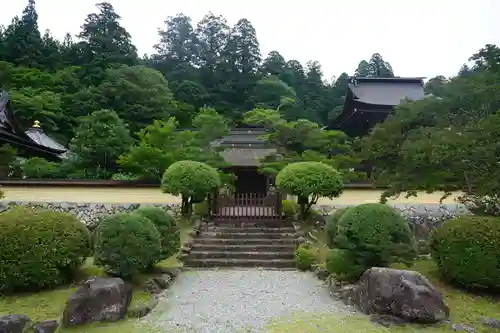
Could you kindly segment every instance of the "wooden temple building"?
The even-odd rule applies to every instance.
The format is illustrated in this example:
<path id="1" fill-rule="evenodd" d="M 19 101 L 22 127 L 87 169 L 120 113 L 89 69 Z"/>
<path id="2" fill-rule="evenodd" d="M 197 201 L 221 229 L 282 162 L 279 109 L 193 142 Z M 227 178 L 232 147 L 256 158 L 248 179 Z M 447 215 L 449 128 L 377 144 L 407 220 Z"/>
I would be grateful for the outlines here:
<path id="1" fill-rule="evenodd" d="M 376 124 L 385 120 L 387 116 L 395 111 L 395 107 L 405 100 L 419 100 L 424 98 L 424 85 L 423 78 L 416 78 L 396 77 L 388 78 L 366 77 L 352 77 L 349 82 L 342 113 L 326 127 L 330 130 L 340 130 L 352 137 L 358 137 L 366 135 Z"/>
<path id="2" fill-rule="evenodd" d="M 16 149 L 19 155 L 25 157 L 41 157 L 53 161 L 58 161 L 62 159 L 67 151 L 65 147 L 58 143 L 43 132 L 38 121 L 35 121 L 33 127 L 25 131 L 23 130 L 15 117 L 12 103 L 9 98 L 8 94 L 0 90 L 0 145 L 6 144 Z"/>

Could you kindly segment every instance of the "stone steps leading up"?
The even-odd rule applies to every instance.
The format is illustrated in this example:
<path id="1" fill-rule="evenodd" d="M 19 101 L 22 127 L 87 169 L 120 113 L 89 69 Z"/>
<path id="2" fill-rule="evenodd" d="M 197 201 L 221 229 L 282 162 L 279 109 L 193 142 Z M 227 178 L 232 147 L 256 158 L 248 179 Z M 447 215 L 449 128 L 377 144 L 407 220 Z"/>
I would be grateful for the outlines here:
<path id="1" fill-rule="evenodd" d="M 208 268 L 225 267 L 229 268 L 260 267 L 268 269 L 295 269 L 294 254 L 297 242 L 297 236 L 293 227 L 290 223 L 279 221 L 270 224 L 260 221 L 248 221 L 234 220 L 223 222 L 207 223 L 194 240 L 189 253 L 185 259 L 185 266 L 195 268 Z"/>
<path id="2" fill-rule="evenodd" d="M 288 245 L 292 244 L 296 244 L 296 238 L 274 239 L 264 239 L 260 238 L 244 239 L 236 239 L 204 237 L 199 237 L 195 239 L 194 244 L 221 245 L 221 246 L 230 245 L 277 245 L 284 244 Z"/>
<path id="3" fill-rule="evenodd" d="M 294 259 L 294 251 L 282 252 L 270 252 L 258 251 L 244 252 L 240 251 L 236 252 L 222 251 L 200 251 L 194 250 L 190 252 L 190 258 L 196 259 L 213 258 L 239 259 L 258 259 L 262 260 L 285 259 Z"/>
<path id="4" fill-rule="evenodd" d="M 213 251 L 241 252 L 255 252 L 259 251 L 268 252 L 291 252 L 295 251 L 295 244 L 256 244 L 241 244 L 231 245 L 216 243 L 218 244 L 213 244 L 195 243 L 192 247 L 192 251 L 208 252 Z"/>
<path id="5" fill-rule="evenodd" d="M 214 226 L 212 231 L 219 233 L 269 233 L 276 234 L 291 233 L 293 234 L 296 230 L 292 227 L 273 228 L 259 227 L 238 227 Z"/>
<path id="6" fill-rule="evenodd" d="M 200 238 L 210 238 L 233 239 L 243 239 L 247 240 L 252 239 L 294 239 L 296 234 L 292 233 L 287 233 L 265 232 L 253 232 L 249 233 L 245 232 L 205 232 L 200 235 Z"/>
<path id="7" fill-rule="evenodd" d="M 278 268 L 295 268 L 295 263 L 293 259 L 270 259 L 266 260 L 258 259 L 251 259 L 247 258 L 243 259 L 213 258 L 204 258 L 202 259 L 188 258 L 184 264 L 188 267 L 231 267 L 235 268 L 246 267 Z"/>

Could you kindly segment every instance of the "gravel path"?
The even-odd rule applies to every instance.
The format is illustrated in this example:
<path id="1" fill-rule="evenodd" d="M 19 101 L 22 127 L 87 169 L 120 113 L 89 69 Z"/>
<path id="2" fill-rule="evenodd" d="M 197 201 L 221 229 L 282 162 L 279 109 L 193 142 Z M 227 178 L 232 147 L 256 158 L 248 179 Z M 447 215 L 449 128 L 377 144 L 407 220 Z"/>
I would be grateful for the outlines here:
<path id="1" fill-rule="evenodd" d="M 247 270 L 208 270 L 183 272 L 166 293 L 151 315 L 145 318 L 148 323 L 158 327 L 167 332 L 212 333 L 234 333 L 241 332 L 260 333 L 265 332 L 264 327 L 272 320 L 281 317 L 288 317 L 294 312 L 321 314 L 346 311 L 345 307 L 329 295 L 328 289 L 310 273 L 306 273 L 294 271 L 270 271 L 255 269 Z"/>

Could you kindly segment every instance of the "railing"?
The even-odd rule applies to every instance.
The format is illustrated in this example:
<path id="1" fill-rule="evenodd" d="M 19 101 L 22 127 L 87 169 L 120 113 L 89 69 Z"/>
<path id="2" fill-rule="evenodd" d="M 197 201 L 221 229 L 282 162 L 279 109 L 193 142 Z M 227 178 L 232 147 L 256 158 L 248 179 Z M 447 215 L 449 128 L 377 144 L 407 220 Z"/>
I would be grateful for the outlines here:
<path id="1" fill-rule="evenodd" d="M 235 220 L 239 219 L 244 220 L 282 220 L 281 199 L 281 195 L 278 193 L 270 192 L 266 194 L 256 193 L 238 193 L 233 195 L 223 194 L 214 195 L 212 201 L 212 218 L 220 220 Z"/>

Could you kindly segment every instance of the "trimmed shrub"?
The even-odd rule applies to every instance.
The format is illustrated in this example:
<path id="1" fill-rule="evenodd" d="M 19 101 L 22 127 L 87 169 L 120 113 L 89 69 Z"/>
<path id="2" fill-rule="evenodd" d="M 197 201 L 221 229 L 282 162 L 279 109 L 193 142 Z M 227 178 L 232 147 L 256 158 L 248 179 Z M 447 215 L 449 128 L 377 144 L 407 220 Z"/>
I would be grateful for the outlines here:
<path id="1" fill-rule="evenodd" d="M 500 290 L 500 219 L 495 217 L 466 216 L 446 221 L 432 233 L 430 244 L 431 254 L 443 276 L 451 281 L 470 288 L 488 288 L 492 290 Z"/>
<path id="2" fill-rule="evenodd" d="M 300 217 L 303 221 L 308 217 L 312 205 L 315 204 L 320 197 L 334 198 L 340 196 L 343 189 L 343 185 L 342 176 L 339 172 L 329 165 L 321 162 L 298 162 L 289 164 L 282 169 L 278 174 L 276 178 L 276 186 L 287 194 L 297 196 L 298 203 L 300 208 Z"/>
<path id="3" fill-rule="evenodd" d="M 204 163 L 188 160 L 176 162 L 169 166 L 162 177 L 161 188 L 164 193 L 168 193 L 174 195 L 180 195 L 182 198 L 182 214 L 186 216 L 191 216 L 192 204 L 203 201 L 208 194 L 221 187 L 221 181 L 218 170 Z"/>
<path id="4" fill-rule="evenodd" d="M 84 224 L 79 221 L 74 215 L 49 210 L 35 209 L 29 209 L 22 207 L 17 207 L 0 214 L 0 244 L 2 244 L 0 251 L 0 293 L 7 292 L 34 290 L 54 287 L 71 281 L 78 268 L 90 254 L 90 248 L 89 233 Z"/>
<path id="5" fill-rule="evenodd" d="M 175 220 L 172 215 L 160 208 L 156 207 L 142 207 L 134 211 L 134 213 L 139 214 L 148 219 L 152 222 L 160 234 L 162 250 L 161 253 L 161 259 L 165 259 L 177 253 L 180 248 L 180 233 Z"/>
<path id="6" fill-rule="evenodd" d="M 95 231 L 94 244 L 95 248 L 94 259 L 95 264 L 102 267 L 109 274 L 127 279 L 132 277 L 146 270 L 160 260 L 162 251 L 160 234 L 152 222 L 148 219 L 139 214 L 118 213 L 107 217 L 103 219 Z"/>
<path id="7" fill-rule="evenodd" d="M 330 248 L 334 247 L 334 240 L 336 236 L 337 230 L 337 226 L 340 219 L 344 214 L 350 207 L 345 207 L 335 211 L 331 216 L 329 216 L 326 222 L 325 227 L 325 232 L 327 240 L 327 244 Z"/>
<path id="8" fill-rule="evenodd" d="M 351 282 L 356 280 L 365 272 L 365 268 L 359 265 L 356 261 L 356 256 L 352 252 L 348 250 L 338 249 L 331 249 L 328 253 L 326 260 L 326 270 L 336 278 L 342 281 L 347 281 Z"/>
<path id="9" fill-rule="evenodd" d="M 196 215 L 203 218 L 208 218 L 209 216 L 209 205 L 207 200 L 204 200 L 204 201 L 194 204 L 194 211 L 195 215 Z"/>
<path id="10" fill-rule="evenodd" d="M 390 263 L 399 262 L 409 265 L 412 263 L 416 255 L 415 244 L 415 239 L 407 221 L 396 211 L 388 205 L 376 203 L 371 203 L 351 207 L 345 211 L 337 224 L 337 229 L 335 238 L 333 242 L 335 247 L 342 249 L 349 250 L 354 256 L 356 265 L 367 269 L 375 266 L 380 267 L 387 267 Z"/>
<path id="11" fill-rule="evenodd" d="M 286 218 L 291 219 L 295 218 L 299 211 L 299 206 L 295 201 L 289 200 L 282 200 L 282 211 L 285 217 Z"/>
<path id="12" fill-rule="evenodd" d="M 316 256 L 312 249 L 309 248 L 305 246 L 301 245 L 296 249 L 295 254 L 295 262 L 298 269 L 301 270 L 305 271 L 311 269 L 312 265 L 314 264 L 316 260 Z"/>

